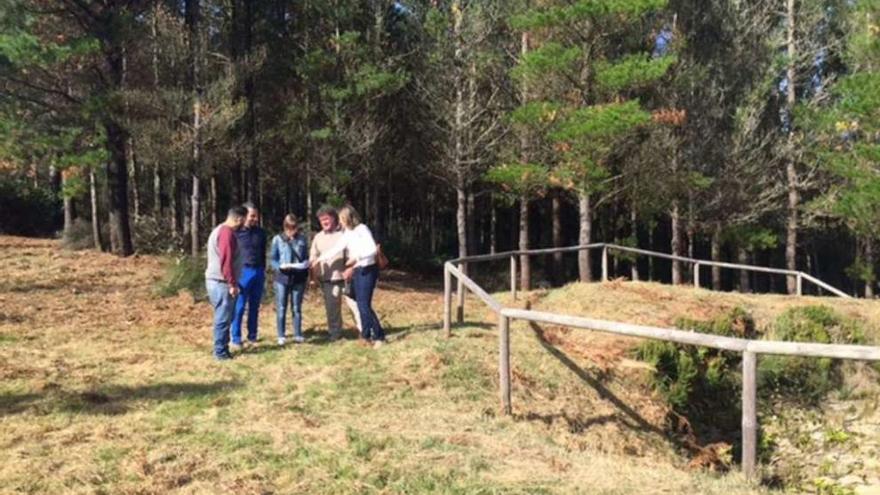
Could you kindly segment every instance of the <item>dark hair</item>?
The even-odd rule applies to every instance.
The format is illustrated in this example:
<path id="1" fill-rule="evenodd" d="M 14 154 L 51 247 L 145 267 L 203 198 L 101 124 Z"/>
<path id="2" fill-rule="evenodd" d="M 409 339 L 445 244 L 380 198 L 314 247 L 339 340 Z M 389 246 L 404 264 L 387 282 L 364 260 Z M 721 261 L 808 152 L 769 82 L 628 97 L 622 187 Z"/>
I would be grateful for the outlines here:
<path id="1" fill-rule="evenodd" d="M 259 210 L 254 203 L 250 202 L 246 202 L 242 204 L 242 207 L 246 209 L 247 210 L 254 210 L 259 212 Z"/>
<path id="2" fill-rule="evenodd" d="M 235 218 L 243 218 L 247 216 L 247 208 L 243 206 L 235 206 L 230 208 L 228 212 L 228 217 Z"/>
<path id="3" fill-rule="evenodd" d="M 334 220 L 338 220 L 338 212 L 336 208 L 330 205 L 325 204 L 320 207 L 316 213 L 316 217 L 319 217 L 327 215 L 331 216 Z"/>

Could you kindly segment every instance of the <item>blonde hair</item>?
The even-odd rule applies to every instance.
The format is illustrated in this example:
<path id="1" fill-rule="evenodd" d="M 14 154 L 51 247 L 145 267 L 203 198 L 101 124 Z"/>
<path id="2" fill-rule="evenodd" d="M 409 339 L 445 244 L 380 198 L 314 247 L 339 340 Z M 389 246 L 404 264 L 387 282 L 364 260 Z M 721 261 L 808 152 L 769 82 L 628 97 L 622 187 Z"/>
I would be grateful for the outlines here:
<path id="1" fill-rule="evenodd" d="M 346 229 L 351 230 L 358 226 L 361 222 L 360 216 L 356 210 L 350 205 L 345 205 L 340 209 L 338 213 L 340 222 Z"/>
<path id="2" fill-rule="evenodd" d="M 287 214 L 284 218 L 283 223 L 283 227 L 285 230 L 290 229 L 296 229 L 298 226 L 298 221 L 297 217 L 293 214 Z"/>

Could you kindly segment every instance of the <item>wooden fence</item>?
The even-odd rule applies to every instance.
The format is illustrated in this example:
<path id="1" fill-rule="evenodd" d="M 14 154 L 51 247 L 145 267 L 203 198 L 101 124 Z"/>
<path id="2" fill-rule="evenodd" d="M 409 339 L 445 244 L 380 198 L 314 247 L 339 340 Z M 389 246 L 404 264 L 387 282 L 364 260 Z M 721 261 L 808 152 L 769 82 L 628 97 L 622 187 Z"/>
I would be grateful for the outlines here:
<path id="1" fill-rule="evenodd" d="M 806 280 L 831 293 L 843 297 L 849 296 L 835 288 L 802 272 L 687 258 L 611 244 L 598 243 L 586 245 L 558 248 L 508 252 L 490 255 L 473 256 L 447 261 L 444 266 L 444 304 L 443 327 L 445 336 L 451 335 L 452 306 L 453 302 L 452 277 L 457 280 L 457 321 L 462 324 L 464 315 L 464 287 L 470 291 L 498 315 L 499 357 L 499 388 L 501 404 L 505 414 L 511 414 L 510 327 L 513 320 L 553 324 L 576 328 L 706 347 L 742 353 L 742 470 L 748 478 L 754 478 L 756 472 L 757 436 L 757 363 L 759 354 L 768 354 L 876 361 L 880 361 L 880 347 L 870 346 L 751 340 L 697 333 L 678 329 L 662 328 L 504 307 L 466 274 L 461 269 L 472 263 L 510 258 L 511 293 L 516 299 L 517 257 L 565 252 L 575 252 L 587 249 L 602 249 L 602 280 L 608 280 L 608 256 L 615 251 L 666 258 L 695 264 L 695 274 L 701 265 L 797 276 L 798 294 L 802 294 L 802 281 Z M 699 287 L 699 278 L 695 275 L 695 285 Z"/>

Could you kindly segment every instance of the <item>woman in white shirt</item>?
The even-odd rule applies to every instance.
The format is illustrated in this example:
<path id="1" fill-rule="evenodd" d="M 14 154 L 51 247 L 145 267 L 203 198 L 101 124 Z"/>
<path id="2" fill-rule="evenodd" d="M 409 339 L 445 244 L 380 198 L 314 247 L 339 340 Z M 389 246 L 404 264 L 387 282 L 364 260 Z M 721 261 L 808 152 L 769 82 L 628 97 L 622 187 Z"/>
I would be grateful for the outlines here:
<path id="1" fill-rule="evenodd" d="M 378 280 L 379 270 L 376 263 L 377 247 L 370 229 L 360 221 L 360 217 L 353 207 L 346 205 L 339 210 L 339 219 L 344 232 L 341 240 L 328 251 L 324 253 L 318 258 L 319 263 L 332 259 L 344 250 L 348 249 L 348 262 L 344 277 L 351 280 L 352 296 L 356 301 L 362 325 L 361 337 L 365 343 L 378 347 L 384 344 L 385 335 L 378 318 L 372 307 L 372 298 Z"/>

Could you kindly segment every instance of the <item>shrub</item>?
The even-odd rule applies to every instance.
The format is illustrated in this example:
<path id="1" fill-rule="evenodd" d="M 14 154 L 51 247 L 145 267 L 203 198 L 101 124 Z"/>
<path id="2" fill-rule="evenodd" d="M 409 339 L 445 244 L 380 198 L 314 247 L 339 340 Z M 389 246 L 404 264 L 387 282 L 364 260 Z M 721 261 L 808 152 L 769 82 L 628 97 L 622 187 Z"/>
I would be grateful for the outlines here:
<path id="1" fill-rule="evenodd" d="M 764 392 L 815 402 L 827 393 L 841 384 L 840 362 L 832 359 L 788 356 L 762 356 L 759 361 L 758 386 Z M 769 335 L 773 340 L 825 343 L 856 344 L 865 342 L 865 333 L 857 321 L 842 317 L 829 307 L 819 305 L 794 308 L 788 310 L 779 316 L 770 329 Z"/>
<path id="2" fill-rule="evenodd" d="M 83 219 L 77 218 L 69 229 L 62 238 L 63 246 L 68 249 L 77 250 L 91 249 L 95 246 L 93 236 L 91 222 Z M 104 223 L 102 235 L 104 239 L 108 239 L 109 229 Z"/>
<path id="3" fill-rule="evenodd" d="M 0 177 L 0 211 L 5 212 L 0 218 L 0 233 L 7 234 L 31 236 L 51 236 L 60 225 L 62 220 L 61 203 L 57 195 L 48 188 L 35 185 L 29 181 L 7 177 Z"/>
<path id="4" fill-rule="evenodd" d="M 639 346 L 636 351 L 637 357 L 651 364 L 655 369 L 653 380 L 655 387 L 675 410 L 686 415 L 713 411 L 726 417 L 730 412 L 736 414 L 739 383 L 739 365 L 741 358 L 738 354 L 695 346 L 687 346 L 661 341 L 649 341 Z M 751 338 L 756 335 L 754 320 L 748 312 L 738 307 L 711 321 L 701 321 L 682 318 L 675 323 L 678 328 L 716 335 Z"/>
<path id="5" fill-rule="evenodd" d="M 133 242 L 138 252 L 146 254 L 167 254 L 184 252 L 184 241 L 177 235 L 172 235 L 171 231 L 164 219 L 158 219 L 153 216 L 141 216 L 133 220 L 132 225 L 132 232 Z"/>
<path id="6" fill-rule="evenodd" d="M 182 290 L 189 290 L 195 299 L 204 299 L 206 295 L 204 270 L 205 272 L 206 261 L 204 257 L 199 257 L 195 258 L 187 256 L 183 256 L 171 259 L 167 265 L 165 275 L 158 285 L 157 290 L 159 295 L 168 297 L 176 295 Z"/>

